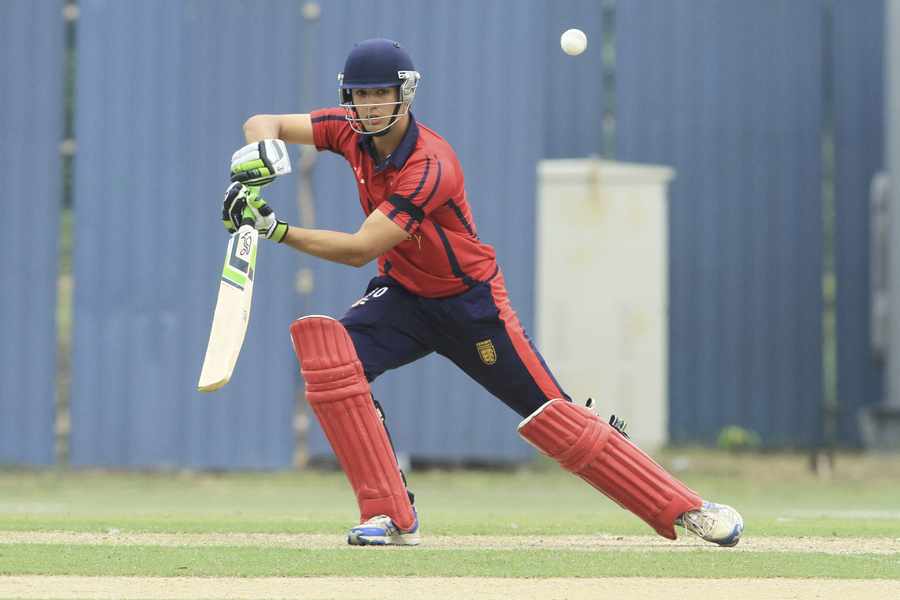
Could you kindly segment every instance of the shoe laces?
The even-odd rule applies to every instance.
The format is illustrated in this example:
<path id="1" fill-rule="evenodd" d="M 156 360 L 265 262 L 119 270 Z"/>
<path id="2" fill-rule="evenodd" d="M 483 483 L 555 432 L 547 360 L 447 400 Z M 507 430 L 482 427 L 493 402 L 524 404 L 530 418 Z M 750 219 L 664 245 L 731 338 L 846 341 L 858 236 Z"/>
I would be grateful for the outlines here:
<path id="1" fill-rule="evenodd" d="M 389 530 L 392 529 L 396 529 L 392 519 L 386 515 L 376 515 L 371 517 L 359 526 L 362 527 L 370 525 L 374 526 L 383 527 Z"/>
<path id="2" fill-rule="evenodd" d="M 690 532 L 704 539 L 706 539 L 712 531 L 716 524 L 716 518 L 707 511 L 701 509 L 686 512 L 675 522 Z"/>

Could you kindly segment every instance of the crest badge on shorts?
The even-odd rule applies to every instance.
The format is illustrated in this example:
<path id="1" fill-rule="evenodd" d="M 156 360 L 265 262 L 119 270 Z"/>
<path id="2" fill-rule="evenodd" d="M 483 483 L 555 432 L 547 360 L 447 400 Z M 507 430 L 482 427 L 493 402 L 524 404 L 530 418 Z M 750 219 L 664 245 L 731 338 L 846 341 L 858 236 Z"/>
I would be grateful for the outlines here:
<path id="1" fill-rule="evenodd" d="M 484 364 L 489 366 L 495 364 L 497 360 L 497 354 L 494 346 L 490 338 L 476 343 L 476 348 L 481 360 Z"/>

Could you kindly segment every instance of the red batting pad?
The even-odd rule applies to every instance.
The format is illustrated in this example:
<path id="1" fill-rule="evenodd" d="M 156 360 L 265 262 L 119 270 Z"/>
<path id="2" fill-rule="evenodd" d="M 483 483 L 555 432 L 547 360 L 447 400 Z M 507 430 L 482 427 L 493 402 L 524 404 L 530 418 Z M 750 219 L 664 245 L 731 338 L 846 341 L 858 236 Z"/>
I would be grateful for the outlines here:
<path id="1" fill-rule="evenodd" d="M 587 408 L 557 398 L 548 402 L 517 426 L 521 436 L 545 454 L 557 460 L 563 468 L 577 475 L 620 505 L 640 517 L 664 537 L 675 540 L 674 520 L 684 512 L 700 508 L 702 501 L 698 495 L 670 475 L 645 453 Z"/>
<path id="2" fill-rule="evenodd" d="M 368 384 L 351 339 L 341 323 L 329 317 L 311 316 L 294 321 L 290 327 L 292 339 L 306 385 L 306 398 L 316 415 L 357 497 L 362 522 L 376 515 L 388 515 L 400 529 L 410 529 L 414 524 L 415 518 L 399 468 L 385 429 L 375 409 Z"/>

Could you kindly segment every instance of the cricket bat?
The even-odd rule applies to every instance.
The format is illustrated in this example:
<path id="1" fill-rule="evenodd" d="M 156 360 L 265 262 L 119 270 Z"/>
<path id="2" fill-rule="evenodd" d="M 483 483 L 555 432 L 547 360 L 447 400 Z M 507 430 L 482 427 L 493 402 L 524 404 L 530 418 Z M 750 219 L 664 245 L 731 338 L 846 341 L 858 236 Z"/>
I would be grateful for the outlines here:
<path id="1" fill-rule="evenodd" d="M 228 243 L 208 344 L 198 384 L 198 390 L 206 392 L 217 390 L 229 382 L 242 346 L 249 321 L 258 244 L 258 232 L 252 225 L 244 223 L 231 237 Z"/>

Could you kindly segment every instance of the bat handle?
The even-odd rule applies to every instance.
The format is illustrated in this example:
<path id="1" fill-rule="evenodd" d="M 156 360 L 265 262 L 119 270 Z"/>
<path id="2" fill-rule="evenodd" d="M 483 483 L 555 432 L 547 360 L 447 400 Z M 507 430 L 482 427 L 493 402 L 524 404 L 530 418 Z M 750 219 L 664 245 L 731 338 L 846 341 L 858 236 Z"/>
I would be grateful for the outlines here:
<path id="1" fill-rule="evenodd" d="M 241 227 L 246 226 L 253 226 L 255 223 L 253 219 L 249 217 L 244 217 L 241 221 L 240 225 Z"/>

